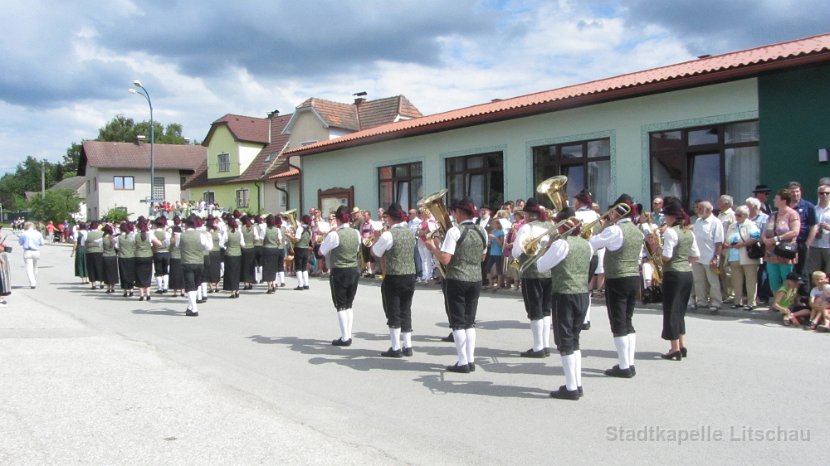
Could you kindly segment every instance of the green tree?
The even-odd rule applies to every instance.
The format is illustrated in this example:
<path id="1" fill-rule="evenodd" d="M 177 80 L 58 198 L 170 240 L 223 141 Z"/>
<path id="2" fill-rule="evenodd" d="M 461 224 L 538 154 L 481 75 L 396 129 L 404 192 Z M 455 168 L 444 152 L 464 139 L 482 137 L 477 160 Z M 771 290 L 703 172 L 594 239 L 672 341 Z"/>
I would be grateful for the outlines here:
<path id="1" fill-rule="evenodd" d="M 144 121 L 137 123 L 132 119 L 119 114 L 99 130 L 98 140 L 102 141 L 121 142 L 131 142 L 135 141 L 137 135 L 144 135 L 148 143 L 150 140 L 150 125 L 149 121 Z M 187 142 L 182 135 L 182 125 L 178 123 L 171 123 L 166 126 L 155 120 L 153 124 L 155 143 L 170 144 L 186 144 Z"/>
<path id="2" fill-rule="evenodd" d="M 64 155 L 61 163 L 63 176 L 60 179 L 77 175 L 78 166 L 80 159 L 82 145 L 78 143 L 73 142 Z"/>
<path id="3" fill-rule="evenodd" d="M 72 190 L 64 189 L 51 190 L 46 192 L 45 196 L 35 196 L 30 203 L 30 207 L 34 218 L 47 222 L 51 220 L 55 222 L 59 222 L 71 218 L 71 214 L 75 213 L 79 210 L 80 200 Z"/>

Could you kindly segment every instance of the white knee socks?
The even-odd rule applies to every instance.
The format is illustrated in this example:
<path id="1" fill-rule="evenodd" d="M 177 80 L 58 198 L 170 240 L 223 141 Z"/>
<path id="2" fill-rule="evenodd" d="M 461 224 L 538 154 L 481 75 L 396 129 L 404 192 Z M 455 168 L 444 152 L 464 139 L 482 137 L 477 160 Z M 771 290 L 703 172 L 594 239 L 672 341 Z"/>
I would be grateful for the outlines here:
<path id="1" fill-rule="evenodd" d="M 278 272 L 278 280 L 281 285 L 284 285 L 285 283 L 285 273 L 283 270 L 282 272 Z"/>
<path id="2" fill-rule="evenodd" d="M 631 333 L 627 335 L 628 341 L 628 362 L 629 366 L 633 366 L 635 359 L 636 337 L 636 333 Z"/>
<path id="3" fill-rule="evenodd" d="M 167 291 L 169 286 L 169 275 L 164 275 L 162 278 L 162 282 L 163 288 L 161 288 L 165 291 Z"/>
<path id="4" fill-rule="evenodd" d="M 569 355 L 562 355 L 561 359 L 563 370 L 565 377 L 565 385 L 568 391 L 573 391 L 577 389 L 576 372 L 576 359 L 574 353 Z"/>
<path id="5" fill-rule="evenodd" d="M 552 316 L 546 316 L 542 319 L 543 323 L 542 343 L 543 349 L 551 348 L 550 341 L 552 331 L 551 328 L 552 320 Z"/>
<path id="6" fill-rule="evenodd" d="M 543 330 L 544 322 L 542 318 L 538 320 L 532 320 L 531 323 L 532 341 L 533 339 L 532 350 L 535 351 L 540 351 L 544 348 L 543 345 Z"/>
<path id="7" fill-rule="evenodd" d="M 338 322 L 341 334 L 341 340 L 346 341 L 351 337 L 348 333 L 348 312 L 345 309 L 337 311 Z"/>
<path id="8" fill-rule="evenodd" d="M 412 332 L 402 332 L 401 335 L 403 342 L 403 348 L 411 348 L 412 346 Z"/>
<path id="9" fill-rule="evenodd" d="M 347 317 L 347 339 L 351 339 L 352 338 L 353 326 L 353 318 L 354 316 L 353 309 L 349 308 L 350 309 L 346 309 Z"/>
<path id="10" fill-rule="evenodd" d="M 394 352 L 401 349 L 400 345 L 401 329 L 399 328 L 391 328 L 390 326 L 389 331 L 391 346 L 391 348 Z"/>
<path id="11" fill-rule="evenodd" d="M 454 343 L 456 347 L 458 360 L 457 365 L 464 365 L 468 364 L 466 348 L 467 340 L 467 335 L 466 330 L 462 329 L 460 330 L 453 330 Z"/>
<path id="12" fill-rule="evenodd" d="M 476 336 L 476 332 L 475 328 L 470 328 L 465 330 L 466 340 L 465 339 L 466 358 L 468 363 L 474 363 L 475 361 L 474 355 L 475 351 Z"/>
<path id="13" fill-rule="evenodd" d="M 187 294 L 189 307 L 191 311 L 195 313 L 198 312 L 197 303 L 197 295 L 196 291 L 188 291 Z"/>
<path id="14" fill-rule="evenodd" d="M 624 370 L 629 368 L 629 340 L 627 335 L 622 337 L 614 337 L 614 341 L 616 348 L 618 356 L 619 368 Z"/>
<path id="15" fill-rule="evenodd" d="M 582 368 L 582 363 L 581 358 L 582 360 L 581 350 L 578 350 L 573 353 L 575 365 L 575 371 L 576 383 L 577 387 L 582 387 L 582 378 L 581 374 Z"/>

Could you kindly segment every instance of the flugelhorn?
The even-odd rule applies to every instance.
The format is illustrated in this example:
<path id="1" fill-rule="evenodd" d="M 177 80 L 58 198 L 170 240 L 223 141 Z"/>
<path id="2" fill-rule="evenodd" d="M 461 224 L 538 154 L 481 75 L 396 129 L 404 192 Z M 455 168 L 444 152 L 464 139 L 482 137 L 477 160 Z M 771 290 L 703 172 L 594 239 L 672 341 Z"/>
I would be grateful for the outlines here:
<path id="1" fill-rule="evenodd" d="M 545 194 L 549 199 L 555 210 L 558 212 L 567 207 L 567 196 L 565 192 L 565 187 L 568 181 L 566 176 L 559 175 L 543 180 L 536 188 L 536 192 L 539 194 Z"/>
<path id="2" fill-rule="evenodd" d="M 622 217 L 628 215 L 631 211 L 631 207 L 625 203 L 618 203 L 610 208 L 597 219 L 582 226 L 580 233 L 580 236 L 586 240 L 591 238 L 595 233 L 594 229 L 600 226 L 602 221 L 606 219 L 612 212 L 615 212 Z"/>
<path id="3" fill-rule="evenodd" d="M 429 240 L 436 235 L 440 238 L 444 238 L 447 232 L 453 225 L 444 201 L 444 197 L 449 189 L 442 189 L 442 190 L 424 197 L 417 202 L 417 205 L 426 209 L 432 214 L 438 224 L 438 228 L 432 236 L 426 240 Z M 446 274 L 445 266 L 438 261 L 435 262 L 443 278 Z"/>
<path id="4" fill-rule="evenodd" d="M 523 272 L 538 261 L 550 248 L 553 243 L 559 239 L 567 236 L 580 227 L 581 221 L 575 217 L 570 217 L 552 225 L 543 233 L 536 236 L 526 241 L 520 246 L 526 259 L 522 260 L 520 258 L 519 273 Z M 563 226 L 568 228 L 560 234 L 559 230 Z"/>

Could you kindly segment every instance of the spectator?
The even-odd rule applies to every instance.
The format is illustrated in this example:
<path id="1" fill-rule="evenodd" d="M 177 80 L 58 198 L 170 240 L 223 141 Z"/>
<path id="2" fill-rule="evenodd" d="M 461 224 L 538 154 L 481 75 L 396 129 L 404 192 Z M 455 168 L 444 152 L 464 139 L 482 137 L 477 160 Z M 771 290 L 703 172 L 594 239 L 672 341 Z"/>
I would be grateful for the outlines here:
<path id="1" fill-rule="evenodd" d="M 771 209 L 768 200 L 768 194 L 772 191 L 767 185 L 763 184 L 758 184 L 755 188 L 753 192 L 753 196 L 759 200 L 761 206 L 760 207 L 761 212 L 767 215 L 767 216 L 771 215 Z"/>
<path id="2" fill-rule="evenodd" d="M 720 261 L 719 277 L 721 283 L 722 297 L 724 302 L 728 302 L 733 300 L 733 294 L 731 278 L 731 270 L 726 255 L 729 252 L 723 249 Z M 721 195 L 718 200 L 718 219 L 722 222 L 724 234 L 728 231 L 730 226 L 735 222 L 735 212 L 733 209 L 734 200 L 732 196 L 726 195 Z"/>
<path id="3" fill-rule="evenodd" d="M 816 224 L 816 206 L 802 198 L 802 188 L 800 183 L 796 181 L 791 181 L 788 186 L 792 197 L 791 207 L 797 212 L 800 222 L 800 228 L 797 238 L 798 252 L 797 261 L 794 268 L 796 272 L 803 275 L 807 256 L 807 246 L 806 244 L 810 229 Z"/>
<path id="4" fill-rule="evenodd" d="M 40 255 L 40 249 L 44 243 L 43 235 L 35 229 L 34 225 L 31 221 L 27 221 L 24 225 L 25 230 L 19 235 L 19 243 L 24 251 L 23 255 L 28 279 L 31 288 L 35 289 L 37 285 L 37 265 Z"/>
<path id="5" fill-rule="evenodd" d="M 826 273 L 830 273 L 830 184 L 823 184 L 818 187 L 818 203 L 815 208 L 816 214 L 816 224 L 812 226 L 806 241 L 807 250 L 806 267 L 806 273 L 811 276 L 814 271 L 820 270 Z"/>
<path id="6" fill-rule="evenodd" d="M 731 280 L 735 295 L 732 309 L 740 308 L 743 304 L 744 291 L 746 291 L 747 302 L 744 309 L 753 310 L 756 305 L 757 283 L 757 270 L 761 260 L 748 257 L 747 247 L 757 243 L 760 239 L 760 231 L 753 221 L 748 219 L 750 210 L 745 206 L 739 206 L 735 212 L 735 222 L 731 224 L 725 235 L 724 247 L 728 264 L 731 269 Z"/>
<path id="7" fill-rule="evenodd" d="M 769 216 L 760 210 L 762 205 L 761 201 L 753 196 L 745 200 L 745 204 L 749 212 L 749 219 L 756 225 L 760 232 L 764 232 Z M 758 268 L 757 281 L 757 298 L 760 303 L 766 305 L 769 301 L 772 295 L 769 285 L 768 277 L 766 269 L 766 263 L 761 261 Z"/>
<path id="8" fill-rule="evenodd" d="M 664 223 L 663 206 L 664 202 L 663 198 L 658 196 L 654 198 L 652 202 L 652 206 L 651 217 L 652 223 L 659 227 Z"/>
<path id="9" fill-rule="evenodd" d="M 805 326 L 804 330 L 817 330 L 818 326 L 822 324 L 824 328 L 827 328 L 827 314 L 828 304 L 827 295 L 830 294 L 830 287 L 828 284 L 827 274 L 822 271 L 814 271 L 811 275 L 811 281 L 814 286 L 810 292 L 808 304 L 811 310 L 809 323 Z"/>
<path id="10" fill-rule="evenodd" d="M 799 326 L 800 324 L 798 317 L 804 315 L 809 315 L 810 310 L 800 303 L 798 290 L 801 284 L 802 279 L 800 275 L 794 272 L 790 272 L 786 277 L 785 281 L 775 294 L 774 300 L 770 311 L 779 312 L 783 318 L 783 324 L 787 326 Z"/>
<path id="11" fill-rule="evenodd" d="M 503 273 L 504 269 L 503 252 L 503 248 L 505 235 L 498 220 L 499 219 L 493 218 L 488 227 L 489 256 L 488 256 L 485 268 L 488 280 L 488 288 L 493 290 L 504 287 L 504 278 Z"/>
<path id="12" fill-rule="evenodd" d="M 800 220 L 797 212 L 790 207 L 793 197 L 788 189 L 781 189 L 774 198 L 774 204 L 777 210 L 772 220 L 768 221 L 762 236 L 766 249 L 767 272 L 769 277 L 771 291 L 780 289 L 785 278 L 793 271 L 796 260 L 778 256 L 774 252 L 777 243 L 795 243 L 800 229 Z"/>
<path id="13" fill-rule="evenodd" d="M 698 217 L 694 225 L 694 236 L 700 252 L 699 260 L 692 265 L 696 301 L 695 308 L 707 308 L 713 314 L 717 313 L 722 303 L 722 298 L 718 273 L 719 267 L 719 258 L 721 254 L 724 237 L 723 224 L 712 215 L 713 207 L 709 201 L 700 201 L 696 206 Z"/>

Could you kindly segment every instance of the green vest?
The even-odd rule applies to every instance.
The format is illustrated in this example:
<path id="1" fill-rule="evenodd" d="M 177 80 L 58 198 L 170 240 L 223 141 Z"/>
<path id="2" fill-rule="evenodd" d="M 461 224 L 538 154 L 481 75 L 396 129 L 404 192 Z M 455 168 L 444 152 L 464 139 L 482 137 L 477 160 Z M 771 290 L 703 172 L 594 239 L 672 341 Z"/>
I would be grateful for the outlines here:
<path id="1" fill-rule="evenodd" d="M 677 226 L 671 228 L 677 233 L 678 241 L 672 252 L 671 259 L 663 264 L 663 270 L 666 272 L 670 271 L 675 272 L 687 272 L 691 271 L 691 266 L 687 260 L 691 254 L 692 247 L 694 240 L 693 232 L 688 229 L 683 229 Z"/>
<path id="2" fill-rule="evenodd" d="M 310 244 L 311 234 L 310 227 L 304 227 L 302 232 L 299 238 L 297 243 L 295 245 L 296 248 L 309 248 Z"/>
<path id="3" fill-rule="evenodd" d="M 265 236 L 263 242 L 263 247 L 271 249 L 279 249 L 283 247 L 282 241 L 282 237 L 278 228 L 274 227 L 268 227 L 265 232 Z"/>
<path id="4" fill-rule="evenodd" d="M 199 231 L 190 229 L 182 233 L 179 242 L 179 247 L 181 251 L 182 264 L 188 264 L 195 265 L 204 264 L 204 248 L 201 242 L 201 234 Z"/>
<path id="5" fill-rule="evenodd" d="M 465 223 L 458 226 L 462 234 L 456 246 L 455 252 L 446 268 L 446 278 L 466 282 L 481 282 L 481 257 L 484 250 L 485 244 L 482 239 L 487 237 L 486 232 L 479 226 L 469 223 Z M 480 236 L 476 231 L 481 232 Z"/>
<path id="6" fill-rule="evenodd" d="M 110 257 L 116 257 L 116 251 L 115 251 L 113 239 L 111 235 L 103 236 L 102 249 L 103 247 L 103 256 Z"/>
<path id="7" fill-rule="evenodd" d="M 640 230 L 630 221 L 624 221 L 618 224 L 622 231 L 623 239 L 623 244 L 617 251 L 606 250 L 604 258 L 604 267 L 606 277 L 610 279 L 635 276 L 639 276 L 640 255 L 642 250 L 644 240 L 644 236 Z"/>
<path id="8" fill-rule="evenodd" d="M 567 257 L 551 270 L 552 276 L 553 292 L 557 294 L 575 294 L 588 293 L 589 275 L 590 262 L 593 254 L 590 246 L 588 242 L 580 237 L 576 236 L 569 236 L 564 239 L 568 242 L 569 249 Z"/>
<path id="9" fill-rule="evenodd" d="M 172 233 L 170 243 L 169 250 L 171 259 L 182 259 L 180 246 L 176 244 L 176 240 L 177 234 L 180 238 L 181 233 Z"/>
<path id="10" fill-rule="evenodd" d="M 155 251 L 160 253 L 165 252 L 169 252 L 168 246 L 165 246 L 164 243 L 166 239 L 166 232 L 162 229 L 156 229 L 153 233 L 156 239 L 162 243 L 162 245 L 155 247 Z"/>
<path id="11" fill-rule="evenodd" d="M 416 272 L 414 256 L 414 250 L 416 243 L 416 239 L 412 231 L 407 226 L 402 227 L 394 227 L 389 230 L 393 238 L 393 245 L 384 255 L 386 267 L 386 275 L 414 275 Z"/>
<path id="12" fill-rule="evenodd" d="M 211 252 L 216 252 L 220 251 L 220 235 L 218 230 L 213 228 L 210 232 L 212 240 L 212 245 Z"/>
<path id="13" fill-rule="evenodd" d="M 145 233 L 145 239 L 142 239 L 142 232 L 136 232 L 135 237 L 135 257 L 140 258 L 152 258 L 153 255 L 151 239 L 151 233 Z"/>
<path id="14" fill-rule="evenodd" d="M 341 269 L 350 268 L 354 268 L 358 266 L 358 262 L 357 258 L 360 248 L 359 249 L 360 240 L 357 231 L 351 228 L 341 228 L 334 231 L 338 235 L 339 245 L 330 251 L 330 256 L 331 268 Z"/>
<path id="15" fill-rule="evenodd" d="M 543 273 L 539 272 L 535 263 L 526 268 L 522 273 L 522 278 L 532 279 L 547 278 L 551 278 L 551 272 L 549 271 Z M 551 224 L 547 222 L 543 222 L 538 220 L 535 220 L 529 223 L 529 225 L 537 227 L 541 227 L 545 229 L 549 228 Z M 522 253 L 521 259 L 522 263 L 527 259 L 526 255 Z M 519 247 L 521 246 L 515 245 L 513 247 Z"/>
<path id="16" fill-rule="evenodd" d="M 254 240 L 254 234 L 253 227 L 249 228 L 247 227 L 243 227 L 240 229 L 243 239 L 244 237 L 245 245 L 241 247 L 244 249 L 251 249 L 255 247 Z"/>
<path id="17" fill-rule="evenodd" d="M 99 230 L 89 230 L 86 241 L 86 249 L 87 253 L 103 253 L 103 248 L 102 244 L 93 241 L 103 238 L 103 232 Z"/>
<path id="18" fill-rule="evenodd" d="M 230 256 L 241 256 L 241 241 L 242 235 L 239 230 L 234 231 L 228 230 L 227 234 L 227 238 L 225 255 Z"/>
<path id="19" fill-rule="evenodd" d="M 126 233 L 121 233 L 119 236 L 118 247 L 119 245 L 118 253 L 118 257 L 123 258 L 133 258 L 135 255 L 135 248 L 136 250 L 134 235 Z"/>

